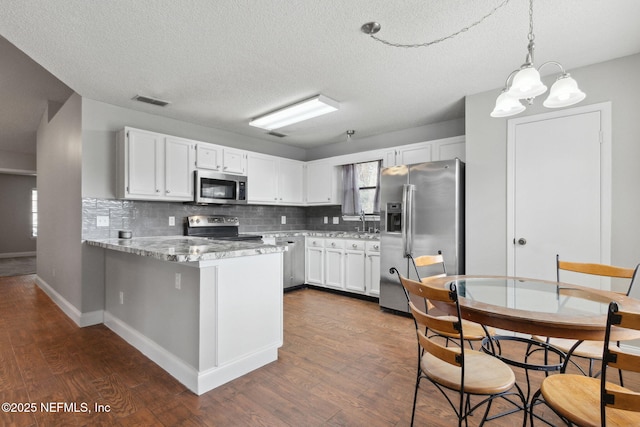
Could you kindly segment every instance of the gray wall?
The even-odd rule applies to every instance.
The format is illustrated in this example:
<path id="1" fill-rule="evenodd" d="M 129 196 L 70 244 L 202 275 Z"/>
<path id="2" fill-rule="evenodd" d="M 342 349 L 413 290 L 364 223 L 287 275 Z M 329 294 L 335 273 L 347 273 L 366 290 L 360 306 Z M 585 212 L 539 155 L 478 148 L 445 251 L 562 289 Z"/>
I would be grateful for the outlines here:
<path id="1" fill-rule="evenodd" d="M 49 122 L 45 111 L 37 133 L 37 151 L 39 230 L 37 250 L 37 275 L 71 304 L 81 311 L 83 292 L 81 282 L 81 170 L 82 150 L 81 127 L 81 96 L 74 94 Z"/>
<path id="2" fill-rule="evenodd" d="M 36 253 L 36 239 L 31 237 L 32 228 L 31 219 L 31 190 L 36 187 L 36 176 L 4 174 L 0 173 L 0 255 L 7 254 Z"/>
<path id="3" fill-rule="evenodd" d="M 0 150 L 0 172 L 19 173 L 35 173 L 36 169 L 36 155 L 34 154 L 22 153 Z"/>
<path id="4" fill-rule="evenodd" d="M 612 101 L 612 221 L 611 263 L 623 266 L 634 266 L 640 262 L 640 228 L 637 223 L 640 216 L 640 200 L 638 196 L 640 148 L 640 86 L 637 79 L 640 74 L 640 54 L 575 69 L 569 70 L 588 97 L 578 106 Z M 467 274 L 503 274 L 507 272 L 506 259 L 507 242 L 506 223 L 506 185 L 507 119 L 494 119 L 489 117 L 501 88 L 469 96 L 466 99 L 466 237 Z M 521 115 L 539 114 L 550 111 L 541 105 L 545 97 L 541 97 Z M 554 79 L 543 78 L 549 87 Z"/>

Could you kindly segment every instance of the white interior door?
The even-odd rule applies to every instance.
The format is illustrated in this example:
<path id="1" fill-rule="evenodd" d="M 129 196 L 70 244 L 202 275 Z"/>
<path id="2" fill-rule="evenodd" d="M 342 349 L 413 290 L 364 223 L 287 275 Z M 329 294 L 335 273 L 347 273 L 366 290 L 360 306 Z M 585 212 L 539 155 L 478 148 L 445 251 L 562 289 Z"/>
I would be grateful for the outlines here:
<path id="1" fill-rule="evenodd" d="M 508 237 L 508 268 L 510 275 L 551 280 L 556 280 L 555 255 L 560 254 L 561 258 L 578 262 L 590 262 L 609 263 L 610 241 L 610 166 L 609 140 L 610 104 L 606 103 L 517 119 L 509 121 L 508 150 L 509 156 L 508 177 Z M 608 283 L 563 273 L 560 280 L 600 288 L 608 288 Z"/>

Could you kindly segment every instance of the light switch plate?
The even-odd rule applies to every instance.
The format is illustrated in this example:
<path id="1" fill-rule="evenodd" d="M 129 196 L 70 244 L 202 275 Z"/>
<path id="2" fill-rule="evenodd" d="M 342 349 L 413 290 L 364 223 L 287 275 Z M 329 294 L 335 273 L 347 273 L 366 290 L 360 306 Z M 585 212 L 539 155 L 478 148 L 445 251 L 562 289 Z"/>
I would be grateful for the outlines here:
<path id="1" fill-rule="evenodd" d="M 169 219 L 169 226 L 175 226 L 175 216 L 170 216 Z"/>
<path id="2" fill-rule="evenodd" d="M 286 224 L 286 216 L 282 215 L 284 216 L 281 216 L 281 224 Z"/>
<path id="3" fill-rule="evenodd" d="M 333 217 L 333 224 L 339 224 L 339 217 Z"/>
<path id="4" fill-rule="evenodd" d="M 328 217 L 326 216 L 324 216 L 323 221 L 324 224 L 328 224 Z"/>
<path id="5" fill-rule="evenodd" d="M 108 227 L 109 225 L 109 216 L 97 216 L 97 227 Z"/>

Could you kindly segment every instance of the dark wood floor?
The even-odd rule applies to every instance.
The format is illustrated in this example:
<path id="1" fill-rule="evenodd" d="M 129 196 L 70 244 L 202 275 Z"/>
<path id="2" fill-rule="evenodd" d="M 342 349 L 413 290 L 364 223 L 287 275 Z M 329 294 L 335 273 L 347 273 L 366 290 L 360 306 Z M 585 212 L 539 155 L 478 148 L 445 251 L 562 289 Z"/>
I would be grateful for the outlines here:
<path id="1" fill-rule="evenodd" d="M 412 320 L 381 311 L 377 304 L 306 288 L 285 294 L 284 341 L 277 361 L 201 396 L 196 396 L 144 356 L 102 325 L 80 328 L 70 321 L 34 283 L 35 276 L 0 277 L 0 401 L 15 404 L 13 410 L 30 403 L 36 405 L 34 412 L 0 412 L 0 424 L 20 426 L 98 425 L 236 426 L 409 426 L 415 374 L 416 343 Z M 450 409 L 432 386 L 426 383 L 419 397 L 416 425 L 431 426 L 455 426 Z M 521 413 L 490 422 L 494 426 L 521 425 Z M 77 412 L 60 407 L 59 412 L 44 412 L 41 407 L 42 403 L 56 409 L 58 402 L 77 405 Z M 108 405 L 110 412 L 95 412 L 95 405 Z M 542 407 L 538 412 L 547 413 Z"/>

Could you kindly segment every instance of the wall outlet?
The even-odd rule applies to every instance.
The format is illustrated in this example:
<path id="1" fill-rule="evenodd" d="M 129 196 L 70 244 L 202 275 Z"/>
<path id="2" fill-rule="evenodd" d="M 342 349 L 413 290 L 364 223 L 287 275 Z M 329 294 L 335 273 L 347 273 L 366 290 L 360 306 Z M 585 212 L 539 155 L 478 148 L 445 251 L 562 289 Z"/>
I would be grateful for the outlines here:
<path id="1" fill-rule="evenodd" d="M 339 217 L 333 217 L 333 224 L 339 224 Z"/>
<path id="2" fill-rule="evenodd" d="M 119 294 L 120 305 L 121 304 L 125 303 L 124 302 L 124 292 L 120 291 Z"/>
<path id="3" fill-rule="evenodd" d="M 175 226 L 175 216 L 170 216 L 169 219 L 169 226 Z"/>
<path id="4" fill-rule="evenodd" d="M 175 288 L 179 290 L 181 289 L 181 273 L 175 273 Z"/>
<path id="5" fill-rule="evenodd" d="M 284 216 L 281 216 L 281 224 L 286 224 L 286 216 L 282 215 Z"/>
<path id="6" fill-rule="evenodd" d="M 324 224 L 328 224 L 328 217 L 326 216 L 324 216 L 323 221 Z"/>
<path id="7" fill-rule="evenodd" d="M 109 227 L 109 216 L 97 216 L 97 227 Z"/>

